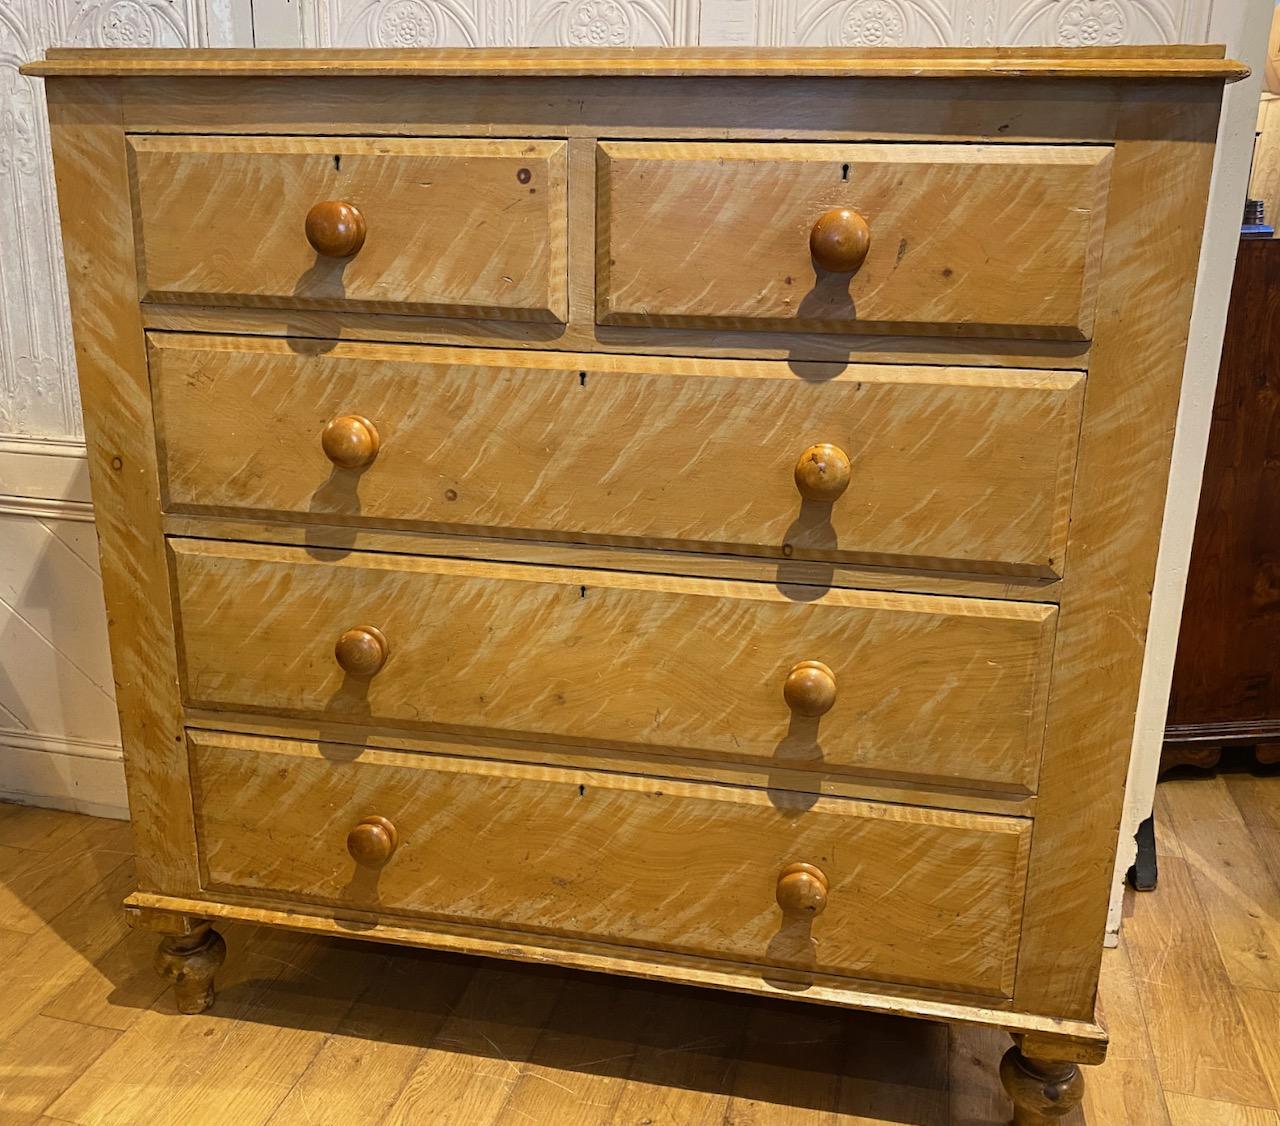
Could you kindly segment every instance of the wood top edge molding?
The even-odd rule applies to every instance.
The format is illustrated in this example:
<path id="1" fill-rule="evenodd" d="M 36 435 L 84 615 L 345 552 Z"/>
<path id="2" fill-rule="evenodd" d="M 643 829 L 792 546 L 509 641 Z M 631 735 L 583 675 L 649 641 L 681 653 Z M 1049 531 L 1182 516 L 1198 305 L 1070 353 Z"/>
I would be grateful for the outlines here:
<path id="1" fill-rule="evenodd" d="M 1224 57 L 1223 46 L 1178 45 L 1157 47 L 1077 48 L 813 48 L 791 49 L 727 48 L 546 49 L 464 48 L 424 50 L 344 49 L 48 49 L 46 58 L 26 64 L 20 71 L 27 76 L 168 77 L 554 77 L 637 76 L 704 77 L 973 78 L 1213 79 L 1229 82 L 1249 76 L 1249 67 Z"/>

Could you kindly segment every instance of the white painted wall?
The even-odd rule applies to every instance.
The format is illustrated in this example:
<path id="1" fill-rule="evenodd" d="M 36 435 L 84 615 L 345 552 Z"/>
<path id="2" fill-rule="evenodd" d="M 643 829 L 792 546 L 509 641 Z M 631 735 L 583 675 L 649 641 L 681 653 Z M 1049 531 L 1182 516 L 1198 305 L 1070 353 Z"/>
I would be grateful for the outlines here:
<path id="1" fill-rule="evenodd" d="M 1229 42 L 1231 54 L 1252 61 L 1261 51 L 1250 39 L 1272 0 L 0 0 L 0 797 L 126 815 L 100 592 L 91 574 L 95 564 L 81 434 L 41 83 L 17 75 L 16 66 L 52 45 L 151 46 L 407 46 L 705 44 L 941 45 Z M 1182 414 L 1153 625 L 1131 801 L 1131 821 L 1149 804 L 1176 632 L 1230 271 L 1241 186 L 1238 173 L 1246 148 L 1241 107 L 1254 94 L 1237 85 L 1213 205 Z"/>

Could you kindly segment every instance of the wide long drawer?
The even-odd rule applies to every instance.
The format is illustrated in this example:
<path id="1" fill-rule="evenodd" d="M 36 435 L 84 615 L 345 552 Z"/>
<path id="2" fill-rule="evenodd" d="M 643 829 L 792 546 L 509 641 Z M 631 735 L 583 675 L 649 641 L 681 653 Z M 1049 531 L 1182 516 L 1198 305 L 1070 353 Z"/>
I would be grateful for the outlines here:
<path id="1" fill-rule="evenodd" d="M 620 541 L 837 561 L 867 560 L 1054 577 L 1062 571 L 1084 382 L 1080 373 L 955 368 L 630 358 L 155 334 L 151 339 L 151 369 L 167 506 L 174 511 L 251 511 L 474 531 L 488 529 L 564 539 Z"/>
<path id="2" fill-rule="evenodd" d="M 382 913 L 416 914 L 456 923 L 548 933 L 748 962 L 1008 996 L 1015 963 L 1030 825 L 1029 821 L 824 798 L 805 810 L 765 791 L 368 750 L 192 731 L 189 738 L 203 881 L 207 889 L 270 893 Z"/>
<path id="3" fill-rule="evenodd" d="M 138 137 L 130 139 L 141 290 L 147 300 L 326 308 L 367 307 L 376 310 L 565 321 L 567 317 L 566 275 L 567 205 L 564 142 L 524 140 L 213 137 Z"/>
<path id="4" fill-rule="evenodd" d="M 929 332 L 1080 338 L 1091 335 L 1111 159 L 1106 146 L 912 144 L 775 144 L 608 141 L 597 149 L 598 205 L 597 316 L 601 323 L 848 331 Z"/>
<path id="5" fill-rule="evenodd" d="M 1039 765 L 1055 608 L 1044 605 L 768 585 L 197 540 L 171 540 L 186 698 L 192 707 L 273 712 L 347 722 L 496 732 L 586 744 L 635 745 L 803 771 L 871 774 L 1033 791 Z"/>

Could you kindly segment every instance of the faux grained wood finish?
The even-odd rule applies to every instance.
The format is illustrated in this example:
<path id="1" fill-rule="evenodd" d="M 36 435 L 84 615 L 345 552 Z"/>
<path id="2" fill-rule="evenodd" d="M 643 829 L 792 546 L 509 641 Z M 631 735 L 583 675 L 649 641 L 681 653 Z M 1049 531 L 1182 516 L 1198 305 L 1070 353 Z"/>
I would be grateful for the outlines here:
<path id="1" fill-rule="evenodd" d="M 133 828 L 138 844 L 138 881 L 145 890 L 197 889 L 192 814 L 183 741 L 168 570 L 158 508 L 159 486 L 144 338 L 139 317 L 127 170 L 117 92 L 114 84 L 72 79 L 49 88 L 48 103 L 70 300 L 75 323 L 75 343 L 103 582 Z"/>
<path id="2" fill-rule="evenodd" d="M 564 142 L 525 140 L 376 140 L 353 138 L 132 138 L 129 142 L 139 237 L 139 267 L 146 300 L 266 304 L 497 316 L 563 321 L 567 314 L 565 288 L 566 221 L 565 152 Z M 361 248 L 348 258 L 316 254 L 303 229 L 312 206 L 327 200 L 355 204 L 368 228 Z"/>
<path id="3" fill-rule="evenodd" d="M 206 887 L 299 897 L 389 914 L 424 914 L 455 922 L 668 949 L 750 963 L 1000 995 L 1012 984 L 1029 822 L 827 799 L 812 803 L 756 790 L 700 786 L 626 776 L 402 755 L 337 745 L 317 745 L 191 733 L 192 768 L 200 799 L 197 817 Z M 818 916 L 782 912 L 775 889 L 782 870 L 797 861 L 819 866 L 829 883 L 826 909 Z M 348 831 L 369 811 L 395 824 L 399 847 L 380 869 L 354 863 L 345 847 Z M 891 896 L 893 912 L 877 909 Z"/>
<path id="4" fill-rule="evenodd" d="M 601 322 L 814 330 L 850 329 L 1089 337 L 1111 153 L 1102 146 L 786 145 L 604 142 L 598 147 L 598 314 Z M 811 258 L 810 231 L 824 214 L 841 207 L 856 210 L 870 228 L 870 251 L 854 273 L 827 273 Z"/>
<path id="5" fill-rule="evenodd" d="M 179 542 L 171 562 L 186 582 L 189 676 L 216 704 L 191 709 L 192 722 L 283 736 L 313 727 L 320 739 L 375 740 L 419 773 L 442 735 L 477 767 L 502 772 L 502 746 L 524 745 L 526 767 L 571 771 L 604 765 L 639 789 L 666 761 L 693 787 L 717 785 L 748 806 L 787 794 L 882 792 L 894 800 L 1022 811 L 1034 818 L 1013 996 L 964 1001 L 912 986 L 809 973 L 804 998 L 1035 1032 L 1025 1053 L 1049 1061 L 1101 1054 L 1095 988 L 1173 423 L 1222 81 L 1241 69 L 1198 53 L 796 55 L 762 63 L 760 53 L 678 57 L 643 51 L 620 57 L 366 55 L 333 72 L 334 56 L 61 56 L 51 70 L 91 66 L 137 77 L 92 84 L 58 76 L 49 90 L 87 393 L 107 573 L 129 761 L 146 888 L 133 902 L 147 911 L 252 921 L 774 993 L 757 966 L 662 950 L 378 914 L 251 892 L 199 891 L 160 532 L 289 542 L 295 547 Z M 278 308 L 199 299 L 142 306 L 141 321 L 154 328 L 498 347 L 508 351 L 646 355 L 682 353 L 698 359 L 869 362 L 1088 372 L 1063 579 L 795 559 L 673 550 L 658 542 L 572 544 L 496 527 L 487 534 L 354 525 L 349 517 L 160 514 L 125 171 L 130 135 L 139 146 L 316 145 L 332 168 L 331 140 L 348 147 L 514 138 L 563 138 L 567 219 L 564 322 L 466 305 L 411 315 L 405 305 Z M 1028 317 L 1021 341 L 961 333 L 990 328 L 988 311 L 955 309 L 933 338 L 894 331 L 781 331 L 751 320 L 684 327 L 596 324 L 597 145 L 752 145 L 945 146 L 1111 153 L 1107 200 L 1082 203 L 1104 227 L 1097 286 L 1092 330 L 1061 315 Z M 387 664 L 372 677 L 304 698 L 298 686 L 338 677 L 333 645 L 348 628 L 389 626 Z M 826 664 L 837 684 L 832 709 L 796 733 L 781 685 L 802 661 Z M 764 211 L 758 231 L 716 245 L 741 268 L 773 232 Z M 377 598 L 412 590 L 410 628 L 368 616 Z M 678 293 L 697 275 L 673 259 L 666 277 Z M 188 214 L 178 236 L 205 240 L 207 231 Z M 411 543 L 396 559 L 353 553 Z M 882 592 L 840 590 L 861 575 Z M 348 270 L 375 245 L 374 222 Z M 939 199 L 937 238 L 955 201 Z M 869 270 L 881 244 L 872 214 Z M 1093 343 L 1046 337 L 1089 330 Z M 703 255 L 699 268 L 723 270 L 723 257 Z"/>
<path id="6" fill-rule="evenodd" d="M 863 772 L 1033 790 L 1035 786 L 1055 610 L 1043 605 L 776 587 L 763 585 L 195 541 L 171 541 L 181 622 L 186 697 L 191 705 L 323 716 L 333 720 L 483 730 L 673 748 L 721 759 L 771 761 L 781 771 Z M 795 716 L 782 693 L 788 673 L 802 659 L 828 664 L 841 687 L 836 705 L 820 719 Z M 348 681 L 333 658 L 333 644 L 347 628 L 376 625 L 391 648 L 385 667 L 370 680 Z"/>
<path id="7" fill-rule="evenodd" d="M 1036 77 L 1211 78 L 1220 81 L 1244 77 L 1248 69 L 1223 57 L 1222 46 L 1179 45 L 1155 47 L 1131 46 L 1085 49 L 1007 47 L 890 49 L 813 48 L 772 49 L 717 47 L 601 49 L 597 48 L 482 49 L 220 50 L 217 54 L 181 49 L 153 50 L 50 48 L 45 61 L 28 63 L 21 72 L 30 75 L 96 74 L 121 76 L 210 74 L 230 76 L 323 75 L 337 77 L 362 74 L 466 76 L 555 75 L 600 76 L 639 74 L 650 76 L 749 75 L 764 77 L 803 77 L 809 75 L 933 78 L 954 77 Z"/>
<path id="8" fill-rule="evenodd" d="M 664 360 L 340 344 L 152 335 L 151 365 L 168 509 L 175 511 L 255 511 L 369 523 L 410 522 L 441 530 L 498 530 L 569 540 L 607 537 L 780 557 L 1054 576 L 1061 574 L 1084 381 L 1082 375 L 1011 370 Z M 793 471 L 806 447 L 823 442 L 838 445 L 852 463 L 851 484 L 832 502 L 804 500 Z M 334 469 L 319 437 L 335 417 L 367 418 L 378 434 L 377 455 L 359 469 Z"/>
<path id="9" fill-rule="evenodd" d="M 1093 1006 L 1141 670 L 1169 461 L 1220 102 L 1218 92 L 1176 86 L 1146 89 L 1123 112 L 1116 148 L 1093 354 L 1088 380 L 1069 549 L 1071 565 L 1063 585 L 1043 767 L 1016 991 L 1017 1004 L 1029 1011 L 1087 1018 Z"/>

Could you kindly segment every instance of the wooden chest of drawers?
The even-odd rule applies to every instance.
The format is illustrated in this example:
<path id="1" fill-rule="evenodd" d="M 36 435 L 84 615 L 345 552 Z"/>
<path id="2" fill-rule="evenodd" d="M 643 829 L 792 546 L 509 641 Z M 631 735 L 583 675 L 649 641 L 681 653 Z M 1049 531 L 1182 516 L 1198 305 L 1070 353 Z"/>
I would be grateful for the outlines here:
<path id="1" fill-rule="evenodd" d="M 26 70 L 46 78 L 139 867 L 132 919 L 163 934 L 159 961 L 186 1012 L 210 1005 L 223 919 L 568 965 L 1004 1028 L 1016 1038 L 1001 1073 L 1025 1123 L 1062 1115 L 1080 1099 L 1079 1069 L 1106 1051 L 1094 994 L 1221 86 L 1243 70 L 1210 48 L 1061 51 L 56 52 Z"/>

